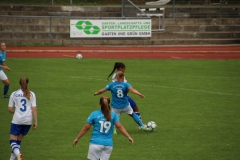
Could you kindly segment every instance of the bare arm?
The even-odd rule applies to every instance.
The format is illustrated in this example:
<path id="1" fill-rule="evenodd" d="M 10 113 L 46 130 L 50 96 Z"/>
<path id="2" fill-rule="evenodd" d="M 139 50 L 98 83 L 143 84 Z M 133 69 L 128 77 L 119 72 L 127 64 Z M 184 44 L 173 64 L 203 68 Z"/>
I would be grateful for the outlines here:
<path id="1" fill-rule="evenodd" d="M 0 64 L 0 68 L 6 69 L 6 70 L 10 71 L 10 68 L 9 67 L 5 65 L 5 64 L 4 62 L 1 66 Z"/>
<path id="2" fill-rule="evenodd" d="M 80 132 L 73 142 L 73 144 L 72 142 L 73 147 L 77 144 L 79 139 L 90 129 L 91 125 L 92 124 L 86 123 L 83 128 L 82 128 Z"/>
<path id="3" fill-rule="evenodd" d="M 140 96 L 142 98 L 146 97 L 145 96 L 132 87 L 131 87 L 129 88 L 128 89 L 128 90 L 135 94 Z"/>
<path id="4" fill-rule="evenodd" d="M 37 115 L 37 108 L 36 107 L 32 107 L 33 118 L 34 118 L 33 130 L 37 128 L 37 122 L 38 124 Z"/>
<path id="5" fill-rule="evenodd" d="M 94 96 L 101 94 L 107 91 L 104 87 L 103 89 L 101 89 L 98 91 L 94 93 Z"/>
<path id="6" fill-rule="evenodd" d="M 8 111 L 12 114 L 14 114 L 15 111 L 14 108 L 9 106 L 8 109 Z"/>
<path id="7" fill-rule="evenodd" d="M 134 145 L 134 141 L 130 136 L 126 130 L 120 122 L 116 122 L 115 125 L 119 131 L 125 135 L 132 144 L 133 145 Z"/>

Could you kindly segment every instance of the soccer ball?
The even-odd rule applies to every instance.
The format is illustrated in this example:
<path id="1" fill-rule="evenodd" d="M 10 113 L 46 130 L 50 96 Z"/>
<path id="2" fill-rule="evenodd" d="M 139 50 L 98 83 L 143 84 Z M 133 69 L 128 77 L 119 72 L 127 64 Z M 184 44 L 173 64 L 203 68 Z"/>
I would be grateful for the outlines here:
<path id="1" fill-rule="evenodd" d="M 83 58 L 81 54 L 77 54 L 76 57 L 78 59 L 82 59 Z"/>
<path id="2" fill-rule="evenodd" d="M 147 127 L 150 131 L 154 131 L 156 129 L 157 125 L 154 121 L 150 121 L 147 123 Z"/>

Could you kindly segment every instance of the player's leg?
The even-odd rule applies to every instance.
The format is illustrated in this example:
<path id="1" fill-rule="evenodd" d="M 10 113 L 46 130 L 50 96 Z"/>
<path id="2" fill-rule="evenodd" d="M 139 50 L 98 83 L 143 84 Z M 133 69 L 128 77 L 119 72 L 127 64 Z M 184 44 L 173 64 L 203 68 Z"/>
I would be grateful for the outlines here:
<path id="1" fill-rule="evenodd" d="M 0 79 L 4 84 L 3 94 L 3 98 L 8 98 L 8 95 L 7 95 L 9 88 L 10 83 L 5 73 L 1 70 L 0 73 Z"/>
<path id="2" fill-rule="evenodd" d="M 135 102 L 132 98 L 128 96 L 128 100 L 130 104 L 130 105 L 135 113 L 138 115 L 141 120 L 142 120 L 139 110 L 136 103 Z"/>
<path id="3" fill-rule="evenodd" d="M 116 114 L 118 117 L 120 121 L 120 114 L 121 116 L 122 109 L 118 109 L 112 108 L 112 110 L 115 114 L 116 112 Z M 116 127 L 114 126 L 113 130 L 113 134 L 116 135 L 117 135 Z"/>
<path id="4" fill-rule="evenodd" d="M 123 109 L 122 112 L 123 112 L 131 116 L 136 123 L 141 127 L 145 126 L 144 125 L 141 120 L 136 113 L 133 112 L 133 110 L 129 104 L 128 106 Z"/>
<path id="5" fill-rule="evenodd" d="M 88 157 L 88 160 L 96 160 L 100 159 L 102 152 L 104 148 L 104 146 L 102 145 L 90 144 L 89 147 L 87 159 Z"/>
<path id="6" fill-rule="evenodd" d="M 101 155 L 100 160 L 109 160 L 111 153 L 112 153 L 113 147 L 109 146 L 105 146 L 103 150 Z"/>
<path id="7" fill-rule="evenodd" d="M 12 124 L 11 123 L 10 136 L 10 144 L 12 151 L 10 159 L 11 157 L 13 160 L 17 157 L 21 160 L 22 154 L 21 156 L 20 149 L 18 143 L 18 137 L 20 136 L 21 126 L 22 125 Z M 15 155 L 15 156 L 12 154 L 13 152 Z M 23 138 L 23 136 L 20 137 Z"/>
<path id="8" fill-rule="evenodd" d="M 22 160 L 23 156 L 21 153 L 20 149 L 22 140 L 26 134 L 27 134 L 31 127 L 31 125 L 21 125 L 13 124 L 11 125 L 10 134 L 10 143 L 12 150 L 12 151 L 18 159 L 18 160 Z M 13 158 L 14 157 L 11 153 L 11 157 Z"/>

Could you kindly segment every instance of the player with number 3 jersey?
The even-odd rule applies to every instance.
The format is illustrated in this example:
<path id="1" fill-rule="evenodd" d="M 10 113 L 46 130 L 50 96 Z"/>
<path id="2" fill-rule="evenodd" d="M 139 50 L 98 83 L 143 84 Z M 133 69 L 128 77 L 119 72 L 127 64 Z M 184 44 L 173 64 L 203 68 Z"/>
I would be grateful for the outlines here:
<path id="1" fill-rule="evenodd" d="M 11 155 L 10 160 L 14 160 L 17 157 L 18 160 L 22 160 L 23 156 L 20 151 L 20 148 L 23 137 L 26 135 L 31 127 L 31 126 L 33 122 L 33 129 L 36 129 L 37 125 L 37 114 L 36 101 L 36 97 L 34 93 L 28 89 L 28 83 L 29 81 L 27 77 L 22 77 L 19 82 L 21 87 L 20 89 L 12 93 L 9 100 L 8 111 L 13 114 L 14 114 L 13 117 L 10 130 L 10 144 L 12 151 Z"/>

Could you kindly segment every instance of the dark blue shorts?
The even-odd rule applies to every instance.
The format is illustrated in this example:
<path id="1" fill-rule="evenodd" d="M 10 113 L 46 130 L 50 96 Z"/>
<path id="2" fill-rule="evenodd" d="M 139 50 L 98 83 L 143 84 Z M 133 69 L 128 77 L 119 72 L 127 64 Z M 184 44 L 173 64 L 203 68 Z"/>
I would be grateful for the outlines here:
<path id="1" fill-rule="evenodd" d="M 127 95 L 128 99 L 128 100 L 130 104 L 130 105 L 132 108 L 133 110 L 136 106 L 137 108 L 137 106 L 134 100 L 128 96 Z"/>
<path id="2" fill-rule="evenodd" d="M 19 134 L 26 135 L 27 134 L 31 127 L 31 125 L 20 125 L 11 123 L 10 134 L 15 135 L 21 135 Z"/>

